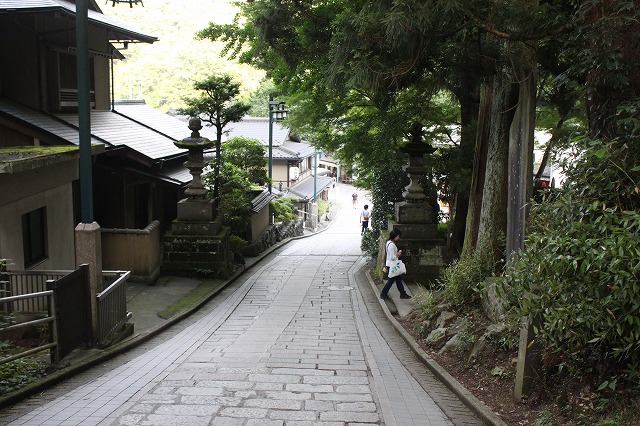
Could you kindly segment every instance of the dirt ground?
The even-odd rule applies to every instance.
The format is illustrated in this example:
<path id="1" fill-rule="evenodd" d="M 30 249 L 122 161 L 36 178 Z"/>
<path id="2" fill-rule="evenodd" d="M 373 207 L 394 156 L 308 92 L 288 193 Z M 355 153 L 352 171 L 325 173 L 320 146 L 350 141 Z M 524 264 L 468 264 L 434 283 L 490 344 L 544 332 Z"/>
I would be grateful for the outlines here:
<path id="1" fill-rule="evenodd" d="M 553 408 L 551 401 L 542 401 L 538 398 L 520 401 L 516 400 L 514 396 L 514 389 L 517 354 L 517 347 L 508 350 L 500 349 L 492 345 L 488 345 L 481 355 L 469 362 L 467 354 L 454 351 L 446 351 L 441 354 L 436 350 L 426 345 L 424 340 L 418 336 L 414 329 L 414 323 L 409 319 L 405 318 L 398 320 L 421 346 L 423 350 L 450 374 L 504 420 L 508 425 L 531 425 L 543 410 Z M 472 321 L 480 335 L 488 323 L 479 315 L 470 313 L 468 316 Z"/>

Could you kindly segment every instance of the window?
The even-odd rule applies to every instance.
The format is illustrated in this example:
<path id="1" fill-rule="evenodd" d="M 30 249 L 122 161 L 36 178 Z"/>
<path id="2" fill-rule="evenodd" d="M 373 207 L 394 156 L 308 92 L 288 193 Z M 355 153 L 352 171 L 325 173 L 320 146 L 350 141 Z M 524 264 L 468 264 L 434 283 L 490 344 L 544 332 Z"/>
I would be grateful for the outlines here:
<path id="1" fill-rule="evenodd" d="M 48 257 L 47 252 L 47 241 L 46 237 L 47 233 L 46 224 L 46 208 L 42 207 L 22 215 L 22 230 L 23 240 L 24 262 L 24 267 L 27 268 L 35 265 Z"/>
<path id="2" fill-rule="evenodd" d="M 77 76 L 77 57 L 73 54 L 66 53 L 53 49 L 49 51 L 48 59 L 48 79 L 47 83 L 48 91 L 48 101 L 49 109 L 53 111 L 76 111 L 78 103 Z M 89 58 L 89 65 L 90 103 L 91 107 L 95 107 L 94 63 L 93 58 Z"/>

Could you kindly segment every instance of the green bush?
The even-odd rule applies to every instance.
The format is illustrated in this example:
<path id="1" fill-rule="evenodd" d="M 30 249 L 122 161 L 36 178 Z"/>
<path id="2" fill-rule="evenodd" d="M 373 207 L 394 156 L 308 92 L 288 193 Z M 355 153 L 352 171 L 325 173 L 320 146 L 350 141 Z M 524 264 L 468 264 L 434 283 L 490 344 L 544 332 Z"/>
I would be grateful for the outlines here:
<path id="1" fill-rule="evenodd" d="M 45 375 L 45 371 L 47 364 L 43 362 L 35 356 L 31 356 L 12 361 L 8 363 L 0 365 L 0 393 L 4 394 L 20 388 L 33 381 Z"/>
<path id="2" fill-rule="evenodd" d="M 369 230 L 362 235 L 360 247 L 362 252 L 368 256 L 375 259 L 377 257 L 379 246 L 379 236 L 371 230 Z"/>
<path id="3" fill-rule="evenodd" d="M 454 306 L 459 306 L 464 304 L 479 305 L 481 300 L 481 295 L 485 288 L 485 281 L 486 277 L 495 275 L 497 264 L 490 249 L 477 248 L 471 255 L 467 254 L 454 261 L 445 269 L 441 278 L 437 280 L 438 287 L 443 293 L 442 297 L 444 301 Z"/>
<path id="4" fill-rule="evenodd" d="M 430 291 L 420 291 L 413 297 L 413 301 L 416 306 L 417 316 L 424 319 L 429 319 L 438 313 L 437 305 L 437 301 L 432 292 Z"/>
<path id="5" fill-rule="evenodd" d="M 640 365 L 640 237 L 640 150 L 637 142 L 608 142 L 590 141 L 588 154 L 578 153 L 576 163 L 567 170 L 567 181 L 564 187 L 549 194 L 545 201 L 531 206 L 530 231 L 526 239 L 525 249 L 517 259 L 508 266 L 500 292 L 513 308 L 510 312 L 515 316 L 528 316 L 535 326 L 538 338 L 547 352 L 568 355 L 566 362 L 573 366 L 575 371 L 588 371 L 603 378 L 612 376 L 620 367 L 635 375 L 629 380 L 638 380 L 636 365 Z"/>
<path id="6" fill-rule="evenodd" d="M 273 199 L 270 203 L 271 211 L 273 212 L 274 216 L 276 222 L 285 222 L 298 219 L 298 216 L 296 212 L 295 202 L 295 198 L 291 197 L 280 197 L 282 198 Z"/>
<path id="7" fill-rule="evenodd" d="M 229 241 L 230 245 L 230 248 L 232 252 L 238 252 L 248 244 L 247 241 L 235 235 L 230 235 Z"/>
<path id="8" fill-rule="evenodd" d="M 327 211 L 330 203 L 322 199 L 317 199 L 318 207 L 318 216 L 319 218 L 323 216 Z"/>

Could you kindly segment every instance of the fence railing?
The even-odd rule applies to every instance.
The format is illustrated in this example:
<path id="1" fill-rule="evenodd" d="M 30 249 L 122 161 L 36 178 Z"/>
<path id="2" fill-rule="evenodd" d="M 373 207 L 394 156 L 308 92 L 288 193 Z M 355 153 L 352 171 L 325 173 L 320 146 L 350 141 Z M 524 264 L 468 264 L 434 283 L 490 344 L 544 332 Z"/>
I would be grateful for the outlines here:
<path id="1" fill-rule="evenodd" d="M 126 301 L 126 282 L 132 272 L 129 271 L 105 271 L 102 276 L 106 278 L 105 274 L 108 274 L 111 279 L 116 279 L 110 285 L 97 295 L 98 333 L 98 345 L 104 345 L 111 334 L 121 328 L 132 316 L 131 312 L 127 312 Z"/>
<path id="2" fill-rule="evenodd" d="M 9 279 L 8 287 L 0 293 L 0 310 L 8 314 L 13 312 L 28 315 L 38 315 L 39 319 L 5 327 L 0 330 L 2 334 L 23 328 L 27 329 L 45 323 L 51 323 L 51 335 L 54 339 L 51 343 L 22 353 L 15 357 L 1 359 L 0 364 L 47 349 L 55 349 L 52 353 L 52 362 L 58 362 L 60 357 L 53 353 L 59 350 L 58 321 L 55 310 L 54 291 L 47 289 L 47 281 L 57 281 L 74 272 L 70 270 L 49 270 L 45 271 L 8 271 Z M 99 346 L 105 346 L 107 341 L 114 332 L 123 327 L 132 316 L 131 312 L 127 312 L 126 301 L 126 283 L 131 271 L 102 271 L 102 286 L 103 290 L 96 295 L 96 304 L 98 323 L 96 341 Z"/>
<path id="3" fill-rule="evenodd" d="M 49 329 L 49 343 L 44 344 L 1 358 L 0 359 L 0 365 L 41 352 L 46 350 L 50 350 L 51 363 L 57 363 L 59 358 L 57 328 L 55 311 L 54 292 L 50 290 L 27 294 L 0 298 L 0 310 L 7 310 L 6 305 L 10 304 L 33 301 L 35 299 L 45 299 L 46 303 L 41 304 L 48 307 L 46 316 L 42 318 L 31 320 L 8 326 L 2 328 L 1 334 L 5 334 L 46 324 Z"/>
<path id="4" fill-rule="evenodd" d="M 8 274 L 10 278 L 9 283 L 8 293 L 1 296 L 17 296 L 45 292 L 47 289 L 46 282 L 49 280 L 57 280 L 74 271 L 68 270 L 42 270 L 40 271 L 12 271 Z M 35 313 L 44 313 L 48 311 L 48 298 L 40 297 L 35 298 L 25 298 L 17 299 L 10 305 L 10 312 Z"/>

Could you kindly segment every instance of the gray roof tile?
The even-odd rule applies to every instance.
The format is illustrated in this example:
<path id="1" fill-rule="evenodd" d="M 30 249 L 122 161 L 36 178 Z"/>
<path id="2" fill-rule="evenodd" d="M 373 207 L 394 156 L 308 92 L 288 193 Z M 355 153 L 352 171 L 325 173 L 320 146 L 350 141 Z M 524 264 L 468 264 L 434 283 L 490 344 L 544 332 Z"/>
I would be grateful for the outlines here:
<path id="1" fill-rule="evenodd" d="M 310 177 L 289 188 L 288 192 L 296 196 L 301 199 L 305 198 L 310 200 L 313 199 L 314 187 L 314 178 Z M 315 184 L 316 188 L 316 197 L 326 188 L 334 183 L 334 179 L 331 177 L 318 175 L 317 180 Z"/>
<path id="2" fill-rule="evenodd" d="M 110 40 L 124 40 L 120 37 L 124 35 L 126 39 L 139 40 L 144 42 L 153 43 L 158 38 L 145 34 L 137 28 L 114 17 L 108 16 L 103 14 L 99 11 L 88 9 L 88 18 L 89 22 L 94 24 L 111 30 Z M 75 3 L 63 0 L 0 0 L 0 10 L 12 9 L 21 12 L 40 12 L 50 10 L 60 10 L 70 14 L 75 15 L 76 9 Z"/>

